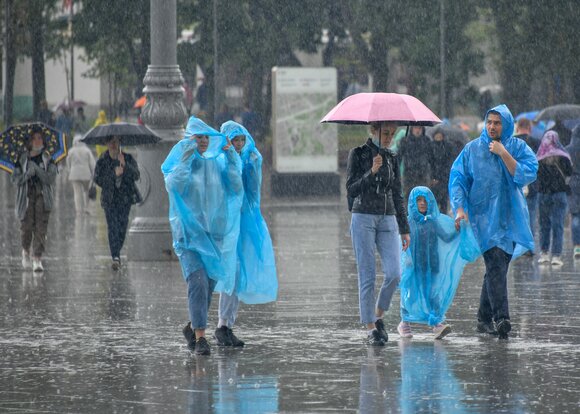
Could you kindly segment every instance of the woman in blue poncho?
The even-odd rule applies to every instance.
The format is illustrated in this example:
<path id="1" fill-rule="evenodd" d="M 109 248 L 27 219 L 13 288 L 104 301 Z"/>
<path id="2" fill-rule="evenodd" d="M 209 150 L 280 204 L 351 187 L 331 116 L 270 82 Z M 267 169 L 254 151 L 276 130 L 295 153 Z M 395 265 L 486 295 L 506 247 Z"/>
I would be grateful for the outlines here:
<path id="1" fill-rule="evenodd" d="M 463 220 L 469 220 L 484 258 L 486 270 L 483 282 L 478 313 L 477 331 L 506 338 L 511 330 L 507 286 L 507 276 L 510 260 L 534 249 L 534 240 L 531 232 L 527 205 L 522 188 L 535 181 L 538 168 L 538 162 L 534 153 L 524 141 L 513 137 L 514 119 L 506 105 L 499 105 L 488 111 L 485 118 L 485 127 L 480 137 L 467 144 L 453 164 L 450 174 L 449 189 L 451 205 L 456 217 L 456 227 Z"/>
<path id="2" fill-rule="evenodd" d="M 451 332 L 451 328 L 444 324 L 445 314 L 453 299 L 465 264 L 473 261 L 480 255 L 478 246 L 470 227 L 463 223 L 458 233 L 451 217 L 441 214 L 434 196 L 429 188 L 420 186 L 411 191 L 408 201 L 408 216 L 411 240 L 410 247 L 402 256 L 401 299 L 401 322 L 398 327 L 399 334 L 406 339 L 412 337 L 410 322 L 426 324 L 432 328 L 435 339 L 441 339 Z"/>
<path id="3" fill-rule="evenodd" d="M 230 294 L 224 292 L 220 293 L 219 312 L 219 320 L 215 335 L 218 345 L 240 347 L 245 344 L 235 336 L 232 329 L 235 322 L 239 306 L 239 301 L 249 304 L 258 304 L 270 302 L 276 300 L 278 284 L 272 243 L 266 223 L 261 214 L 260 207 L 260 194 L 262 178 L 262 156 L 256 147 L 253 139 L 245 127 L 233 121 L 228 121 L 221 125 L 221 131 L 231 142 L 242 162 L 242 175 L 244 191 L 240 222 L 240 233 L 237 249 L 238 266 L 236 274 L 235 291 Z"/>
<path id="4" fill-rule="evenodd" d="M 210 355 L 210 348 L 205 336 L 207 324 L 207 316 L 213 290 L 219 282 L 219 290 L 230 293 L 234 290 L 236 263 L 236 252 L 240 223 L 240 211 L 243 193 L 240 158 L 224 136 L 195 117 L 191 117 L 187 126 L 185 138 L 176 144 L 162 165 L 165 181 L 170 203 L 169 216 L 173 239 L 174 250 L 179 258 L 183 276 L 188 285 L 188 296 L 190 323 L 182 330 L 190 348 L 200 355 Z"/>

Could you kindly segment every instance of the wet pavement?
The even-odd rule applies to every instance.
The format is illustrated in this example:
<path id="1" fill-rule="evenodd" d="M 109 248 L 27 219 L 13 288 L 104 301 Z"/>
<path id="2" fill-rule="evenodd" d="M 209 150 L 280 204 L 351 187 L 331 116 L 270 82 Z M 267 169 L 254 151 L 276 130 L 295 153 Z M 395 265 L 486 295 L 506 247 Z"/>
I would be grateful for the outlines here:
<path id="1" fill-rule="evenodd" d="M 341 198 L 286 200 L 266 199 L 263 210 L 274 240 L 280 283 L 279 300 L 273 304 L 241 307 L 235 333 L 247 343 L 243 350 L 221 349 L 214 345 L 211 357 L 196 357 L 189 352 L 180 331 L 187 320 L 186 289 L 177 262 L 127 262 L 120 272 L 110 270 L 104 215 L 96 204 L 89 216 L 75 217 L 70 187 L 59 184 L 56 210 L 51 217 L 44 273 L 21 270 L 19 227 L 13 213 L 14 195 L 5 173 L 0 179 L 0 413 L 215 413 L 310 412 L 571 413 L 580 412 L 580 262 L 572 259 L 569 231 L 566 236 L 563 268 L 540 267 L 524 257 L 511 265 L 509 281 L 513 334 L 507 342 L 473 333 L 483 269 L 482 261 L 467 267 L 447 319 L 454 332 L 442 341 L 435 342 L 426 330 L 417 329 L 413 340 L 401 340 L 396 333 L 398 306 L 393 306 L 384 319 L 391 339 L 383 349 L 365 347 L 358 315 L 356 268 L 348 235 L 349 215 Z M 217 322 L 216 299 L 209 316 L 212 326 Z"/>

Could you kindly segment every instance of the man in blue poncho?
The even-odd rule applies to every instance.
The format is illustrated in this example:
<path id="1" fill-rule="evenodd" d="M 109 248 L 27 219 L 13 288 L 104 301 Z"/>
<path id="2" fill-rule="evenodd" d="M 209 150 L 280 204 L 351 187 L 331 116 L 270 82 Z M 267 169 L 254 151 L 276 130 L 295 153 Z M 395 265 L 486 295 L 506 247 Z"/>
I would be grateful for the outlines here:
<path id="1" fill-rule="evenodd" d="M 479 138 L 467 144 L 454 163 L 450 172 L 449 191 L 452 208 L 456 215 L 455 223 L 458 228 L 461 220 L 470 221 L 484 258 L 486 269 L 480 299 L 477 329 L 479 333 L 499 334 L 500 338 L 506 338 L 511 329 L 508 301 L 507 282 L 507 274 L 510 260 L 528 251 L 533 251 L 534 242 L 530 227 L 528 210 L 522 188 L 535 180 L 538 168 L 538 163 L 534 153 L 523 140 L 513 137 L 514 123 L 513 117 L 506 105 L 499 105 L 488 111 L 485 120 L 485 127 Z"/>
<path id="2" fill-rule="evenodd" d="M 183 330 L 190 349 L 199 355 L 210 355 L 210 348 L 205 336 L 209 306 L 214 288 L 229 294 L 234 290 L 236 263 L 236 250 L 240 226 L 240 211 L 243 193 L 240 158 L 224 136 L 195 117 L 191 117 L 187 126 L 185 138 L 176 144 L 162 165 L 162 169 L 170 202 L 169 217 L 172 232 L 174 249 L 180 261 L 184 278 L 188 286 L 188 300 L 190 321 Z"/>

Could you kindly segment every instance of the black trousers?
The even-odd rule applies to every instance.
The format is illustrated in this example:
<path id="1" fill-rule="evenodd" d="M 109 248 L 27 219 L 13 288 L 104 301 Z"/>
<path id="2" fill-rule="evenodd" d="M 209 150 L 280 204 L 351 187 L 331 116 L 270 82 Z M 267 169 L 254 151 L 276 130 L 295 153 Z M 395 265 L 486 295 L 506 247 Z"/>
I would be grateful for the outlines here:
<path id="1" fill-rule="evenodd" d="M 478 312 L 478 321 L 488 323 L 492 321 L 497 321 L 510 318 L 509 313 L 507 283 L 507 273 L 512 256 L 498 247 L 494 247 L 485 252 L 483 256 L 486 268 L 486 273 L 484 277 L 480 298 L 480 304 Z"/>
<path id="2" fill-rule="evenodd" d="M 105 212 L 108 230 L 108 238 L 111 255 L 112 258 L 120 257 L 120 253 L 125 240 L 127 230 L 131 205 L 117 205 L 105 208 Z"/>

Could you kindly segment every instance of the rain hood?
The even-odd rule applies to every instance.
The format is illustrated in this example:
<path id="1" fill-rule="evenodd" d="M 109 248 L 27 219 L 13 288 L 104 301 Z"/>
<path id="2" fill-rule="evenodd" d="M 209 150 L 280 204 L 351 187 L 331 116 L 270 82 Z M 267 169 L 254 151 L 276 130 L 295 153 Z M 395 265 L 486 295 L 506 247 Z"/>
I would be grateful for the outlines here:
<path id="1" fill-rule="evenodd" d="M 185 138 L 175 145 L 161 166 L 169 199 L 169 216 L 175 253 L 179 257 L 183 275 L 186 280 L 191 273 L 203 267 L 209 277 L 218 282 L 220 291 L 230 294 L 234 291 L 236 267 L 236 253 L 240 224 L 240 212 L 243 194 L 243 186 L 241 176 L 241 161 L 232 146 L 226 153 L 221 149 L 226 143 L 225 137 L 195 117 L 191 117 L 186 130 Z M 202 155 L 198 151 L 194 135 L 205 135 L 209 137 L 209 147 Z"/>
<path id="2" fill-rule="evenodd" d="M 262 179 L 262 157 L 255 145 L 253 138 L 245 127 L 233 121 L 229 121 L 221 125 L 221 133 L 231 140 L 240 135 L 245 136 L 245 144 L 239 155 L 242 163 L 242 175 L 244 194 L 241 210 L 240 233 L 237 249 L 239 272 L 236 282 L 236 293 L 240 300 L 248 304 L 266 303 L 276 300 L 278 286 L 276 269 L 272 242 L 267 225 L 260 211 L 260 194 Z"/>
<path id="3" fill-rule="evenodd" d="M 440 213 L 435 197 L 428 187 L 418 186 L 411 191 L 408 202 L 408 215 L 411 242 L 409 248 L 402 254 L 402 275 L 400 284 L 401 294 L 401 317 L 404 321 L 434 326 L 445 321 L 445 314 L 452 302 L 465 265 L 476 260 L 481 254 L 471 227 L 463 221 L 459 232 L 455 230 L 454 220 L 450 217 Z M 427 214 L 419 213 L 417 198 L 421 196 L 425 197 L 427 204 Z"/>
<path id="4" fill-rule="evenodd" d="M 538 163 L 533 152 L 523 140 L 513 137 L 514 120 L 506 105 L 498 105 L 486 113 L 485 122 L 491 110 L 499 113 L 502 121 L 502 129 L 501 142 L 518 164 L 513 177 L 499 156 L 490 152 L 489 147 L 491 141 L 485 126 L 479 138 L 467 144 L 453 164 L 450 174 L 449 187 L 450 201 L 454 213 L 460 207 L 464 208 L 468 214 L 470 223 L 483 253 L 496 246 L 517 258 L 527 250 L 534 251 L 534 241 L 530 228 L 527 204 L 522 191 L 523 187 L 535 181 L 538 168 Z"/>

